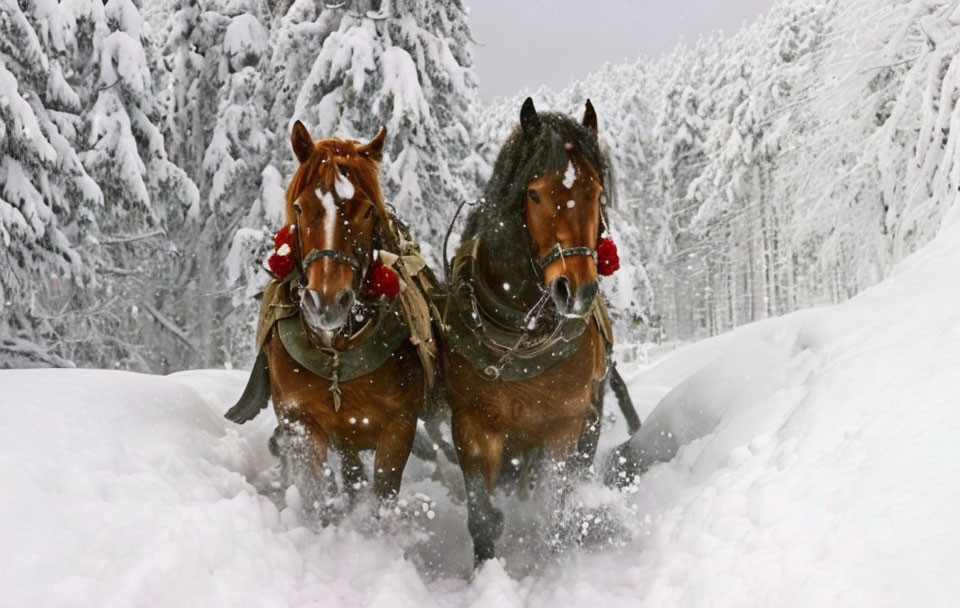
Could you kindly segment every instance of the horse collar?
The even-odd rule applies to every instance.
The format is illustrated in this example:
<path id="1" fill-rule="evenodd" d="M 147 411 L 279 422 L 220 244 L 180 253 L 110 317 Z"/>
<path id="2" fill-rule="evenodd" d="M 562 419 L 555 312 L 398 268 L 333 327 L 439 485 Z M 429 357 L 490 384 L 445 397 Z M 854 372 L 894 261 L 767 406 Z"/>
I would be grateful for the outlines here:
<path id="1" fill-rule="evenodd" d="M 591 318 L 560 319 L 554 331 L 547 335 L 531 341 L 529 322 L 530 311 L 518 311 L 497 298 L 485 284 L 476 266 L 479 236 L 461 246 L 454 263 L 452 280 L 455 290 L 448 298 L 446 320 L 449 324 L 447 335 L 453 349 L 463 356 L 488 380 L 512 381 L 536 377 L 573 354 L 579 349 L 581 338 Z"/>
<path id="2" fill-rule="evenodd" d="M 527 311 L 518 310 L 504 301 L 494 293 L 488 282 L 484 279 L 478 267 L 480 242 L 479 236 L 467 244 L 469 263 L 463 270 L 464 274 L 463 278 L 464 282 L 469 281 L 473 288 L 473 295 L 477 302 L 479 308 L 478 312 L 502 328 L 508 330 L 520 327 L 522 329 L 526 319 Z"/>
<path id="3" fill-rule="evenodd" d="M 319 348 L 315 345 L 302 325 L 300 315 L 294 316 L 277 321 L 278 333 L 284 348 L 291 357 L 310 372 L 332 382 L 331 391 L 336 402 L 340 383 L 347 382 L 370 373 L 382 366 L 410 334 L 409 330 L 400 312 L 392 307 L 382 310 L 370 334 L 358 343 L 345 350 Z"/>

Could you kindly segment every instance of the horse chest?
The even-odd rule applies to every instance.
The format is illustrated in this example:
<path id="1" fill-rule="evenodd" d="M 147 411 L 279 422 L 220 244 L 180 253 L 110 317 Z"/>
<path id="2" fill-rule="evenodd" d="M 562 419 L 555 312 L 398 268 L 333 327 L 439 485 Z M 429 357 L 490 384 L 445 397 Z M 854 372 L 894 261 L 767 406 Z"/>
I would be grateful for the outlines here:
<path id="1" fill-rule="evenodd" d="M 447 368 L 450 406 L 455 410 L 465 408 L 480 416 L 483 422 L 499 432 L 515 431 L 522 434 L 535 435 L 545 432 L 561 421 L 584 418 L 592 407 L 591 398 L 594 384 L 604 375 L 604 352 L 599 332 L 591 326 L 586 332 L 580 348 L 570 357 L 543 373 L 533 378 L 508 382 L 487 380 L 463 358 L 453 353 Z"/>
<path id="2" fill-rule="evenodd" d="M 416 419 L 422 402 L 423 388 L 422 368 L 412 346 L 404 343 L 393 357 L 373 373 L 339 384 L 342 405 L 337 412 L 331 390 L 332 382 L 303 369 L 287 354 L 279 340 L 275 338 L 270 343 L 270 369 L 274 406 L 278 418 L 307 421 L 325 432 L 334 443 L 346 443 L 358 449 L 373 449 L 383 428 L 398 417 Z"/>

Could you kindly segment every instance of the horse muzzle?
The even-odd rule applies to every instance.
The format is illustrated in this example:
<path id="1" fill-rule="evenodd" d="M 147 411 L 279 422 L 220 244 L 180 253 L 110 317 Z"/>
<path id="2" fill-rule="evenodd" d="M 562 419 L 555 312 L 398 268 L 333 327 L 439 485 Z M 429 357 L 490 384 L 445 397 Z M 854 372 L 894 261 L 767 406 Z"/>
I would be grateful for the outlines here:
<path id="1" fill-rule="evenodd" d="M 325 298 L 319 291 L 307 288 L 302 291 L 300 301 L 300 308 L 305 322 L 311 329 L 323 336 L 329 336 L 345 325 L 355 301 L 355 295 L 352 288 L 348 287 L 337 291 L 332 298 Z"/>
<path id="2" fill-rule="evenodd" d="M 599 291 L 598 282 L 594 280 L 587 281 L 576 287 L 572 286 L 570 279 L 564 275 L 560 275 L 551 282 L 549 292 L 559 314 L 575 316 L 584 316 L 590 309 Z"/>

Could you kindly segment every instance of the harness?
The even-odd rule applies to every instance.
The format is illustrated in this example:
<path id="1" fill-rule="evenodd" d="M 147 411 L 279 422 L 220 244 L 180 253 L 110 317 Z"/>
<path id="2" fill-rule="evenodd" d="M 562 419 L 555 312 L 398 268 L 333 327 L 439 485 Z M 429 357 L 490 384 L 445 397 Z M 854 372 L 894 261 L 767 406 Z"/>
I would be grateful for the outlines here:
<path id="1" fill-rule="evenodd" d="M 376 371 L 384 364 L 410 335 L 409 329 L 405 324 L 399 311 L 391 307 L 379 313 L 377 321 L 370 334 L 354 347 L 341 351 L 336 349 L 319 347 L 314 344 L 298 317 L 283 319 L 277 323 L 277 331 L 285 350 L 295 360 L 309 371 L 331 382 L 330 391 L 333 397 L 335 411 L 339 411 L 341 398 L 340 383 L 350 381 Z"/>
<path id="2" fill-rule="evenodd" d="M 399 255 L 395 268 L 406 287 L 394 301 L 380 303 L 360 329 L 351 335 L 349 348 L 340 350 L 318 344 L 311 331 L 305 328 L 300 313 L 297 294 L 306 281 L 306 272 L 311 264 L 323 258 L 329 258 L 353 268 L 355 288 L 361 283 L 369 265 L 359 254 L 353 256 L 331 249 L 313 249 L 303 258 L 298 217 L 294 224 L 296 234 L 295 243 L 299 273 L 283 282 L 272 281 L 264 291 L 257 342 L 260 351 L 274 326 L 287 353 L 308 371 L 331 382 L 330 390 L 336 412 L 340 409 L 340 383 L 356 379 L 379 369 L 407 339 L 415 346 L 424 368 L 425 392 L 434 385 L 436 346 L 429 321 L 430 311 L 425 295 L 432 287 L 432 278 L 422 271 L 425 265 L 405 226 L 389 214 L 378 223 L 374 243 L 385 244 Z M 343 201 L 334 193 L 337 205 Z"/>
<path id="3" fill-rule="evenodd" d="M 481 241 L 478 235 L 464 243 L 459 249 L 452 266 L 451 291 L 447 296 L 443 314 L 446 342 L 459 354 L 469 361 L 487 380 L 508 382 L 534 378 L 576 353 L 580 348 L 584 333 L 591 323 L 597 323 L 608 349 L 612 343 L 612 329 L 603 299 L 598 297 L 585 317 L 560 317 L 548 332 L 535 336 L 531 333 L 549 298 L 546 292 L 529 311 L 518 310 L 499 299 L 484 280 L 477 266 Z M 556 250 L 538 262 L 542 267 L 563 255 L 592 255 L 592 249 L 585 247 L 562 249 L 558 246 Z"/>

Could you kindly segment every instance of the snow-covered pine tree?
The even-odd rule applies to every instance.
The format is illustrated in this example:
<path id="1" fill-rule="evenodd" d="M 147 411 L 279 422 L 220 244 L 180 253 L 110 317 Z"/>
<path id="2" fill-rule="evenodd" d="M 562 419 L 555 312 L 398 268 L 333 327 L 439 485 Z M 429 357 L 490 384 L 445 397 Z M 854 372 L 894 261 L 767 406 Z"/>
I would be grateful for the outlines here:
<path id="1" fill-rule="evenodd" d="M 249 357 L 255 302 L 248 297 L 256 292 L 267 276 L 259 269 L 258 248 L 252 235 L 275 229 L 282 217 L 284 181 L 293 171 L 286 127 L 298 92 L 326 36 L 335 29 L 342 11 L 311 0 L 282 1 L 242 0 L 225 4 L 211 0 L 172 0 L 164 13 L 153 15 L 162 25 L 163 55 L 170 69 L 164 89 L 165 124 L 171 155 L 197 182 L 201 195 L 199 202 L 190 208 L 178 240 L 186 255 L 180 282 L 194 314 L 183 320 L 189 333 L 198 337 L 198 350 L 190 364 L 245 363 Z"/>
<path id="2" fill-rule="evenodd" d="M 183 351 L 194 347 L 176 319 L 179 287 L 175 279 L 179 256 L 168 235 L 171 220 L 176 227 L 185 209 L 197 202 L 197 188 L 184 172 L 167 159 L 156 102 L 153 74 L 158 59 L 137 3 L 130 0 L 72 2 L 68 26 L 73 30 L 75 45 L 69 49 L 72 62 L 70 75 L 85 106 L 84 119 L 79 131 L 82 163 L 104 192 L 104 204 L 97 216 L 101 235 L 92 253 L 99 279 L 92 295 L 101 314 L 85 316 L 82 360 L 103 365 L 151 370 L 181 359 Z"/>
<path id="3" fill-rule="evenodd" d="M 326 39 L 337 30 L 346 12 L 341 3 L 319 2 L 315 0 L 294 0 L 288 10 L 279 12 L 280 17 L 274 21 L 270 34 L 271 43 L 270 66 L 268 72 L 272 84 L 270 88 L 273 98 L 270 108 L 270 122 L 276 132 L 271 145 L 270 164 L 282 175 L 289 177 L 295 168 L 294 158 L 290 150 L 289 135 L 294 119 L 297 100 L 308 78 Z"/>
<path id="4" fill-rule="evenodd" d="M 0 268 L 0 367 L 27 365 L 68 365 L 73 354 L 63 336 L 73 328 L 75 297 L 85 292 L 93 276 L 89 257 L 84 255 L 79 246 L 94 239 L 98 210 L 104 201 L 99 187 L 87 174 L 74 149 L 75 134 L 80 122 L 81 101 L 75 89 L 66 81 L 60 59 L 68 51 L 70 32 L 54 0 L 36 0 L 26 11 L 14 0 L 0 0 L 0 239 L 5 255 Z"/>
<path id="5" fill-rule="evenodd" d="M 656 265 L 655 247 L 658 233 L 662 226 L 653 206 L 636 204 L 646 196 L 653 179 L 652 164 L 648 158 L 650 131 L 654 122 L 653 101 L 649 96 L 652 89 L 646 62 L 615 66 L 607 65 L 584 81 L 585 85 L 578 90 L 569 86 L 564 93 L 568 103 L 576 103 L 576 97 L 585 96 L 592 100 L 598 111 L 601 141 L 609 157 L 612 179 L 606 195 L 610 231 L 621 251 L 622 267 L 613 280 L 601 282 L 610 305 L 611 314 L 617 324 L 620 339 L 624 341 L 653 341 L 657 336 L 654 314 L 654 289 L 649 276 L 651 264 Z"/>
<path id="6" fill-rule="evenodd" d="M 461 177 L 477 165 L 465 162 L 473 154 L 471 113 L 476 103 L 476 80 L 472 68 L 466 12 L 459 0 L 439 3 L 428 0 L 356 0 L 345 2 L 338 30 L 327 37 L 308 78 L 298 94 L 293 119 L 302 119 L 314 134 L 360 139 L 372 137 L 381 124 L 387 127 L 388 137 L 383 161 L 385 198 L 410 224 L 431 259 L 438 260 L 434 253 L 457 204 L 473 195 Z"/>
<path id="7" fill-rule="evenodd" d="M 208 297 L 203 301 L 197 330 L 204 338 L 202 361 L 204 365 L 233 361 L 233 353 L 248 352 L 252 324 L 256 317 L 255 303 L 248 298 L 232 298 L 225 280 L 210 281 L 210 277 L 224 277 L 223 268 L 237 230 L 248 224 L 263 226 L 265 217 L 250 217 L 259 210 L 255 204 L 274 135 L 268 117 L 270 83 L 265 77 L 268 62 L 269 36 L 263 21 L 268 21 L 269 15 L 258 11 L 257 2 L 234 3 L 229 9 L 237 12 L 226 19 L 220 38 L 222 42 L 207 55 L 207 62 L 216 61 L 220 103 L 217 108 L 212 136 L 204 154 L 202 183 L 205 203 L 190 210 L 190 222 L 198 227 L 199 238 L 191 252 L 196 278 L 208 282 Z"/>
<path id="8" fill-rule="evenodd" d="M 674 56 L 677 60 L 658 99 L 657 121 L 653 130 L 655 158 L 653 187 L 651 193 L 669 219 L 669 251 L 657 274 L 653 274 L 658 309 L 665 313 L 669 335 L 693 336 L 706 330 L 706 320 L 702 304 L 703 276 L 703 252 L 700 241 L 688 231 L 697 206 L 688 196 L 689 188 L 706 161 L 703 144 L 707 128 L 701 113 L 710 100 L 710 93 L 706 90 L 707 52 L 714 47 L 714 40 L 705 40 L 692 49 L 681 46 Z"/>

